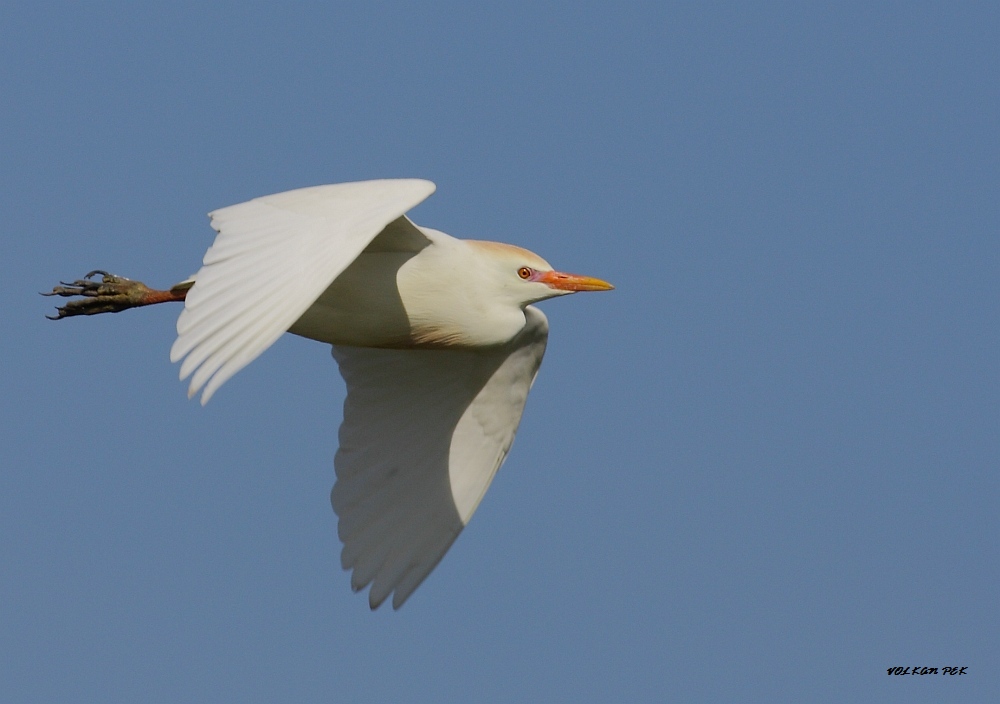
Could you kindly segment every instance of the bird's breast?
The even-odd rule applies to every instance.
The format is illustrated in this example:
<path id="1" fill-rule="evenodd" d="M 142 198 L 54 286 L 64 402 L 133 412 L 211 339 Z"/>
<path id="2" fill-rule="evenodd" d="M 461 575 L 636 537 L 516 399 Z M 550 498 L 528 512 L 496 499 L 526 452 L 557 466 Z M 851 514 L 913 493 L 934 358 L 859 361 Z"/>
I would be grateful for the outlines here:
<path id="1" fill-rule="evenodd" d="M 482 347 L 506 343 L 522 329 L 525 323 L 524 313 L 519 308 L 502 307 L 482 297 L 474 279 L 464 274 L 462 269 L 441 261 L 431 246 L 419 252 L 364 252 L 335 280 L 289 330 L 294 334 L 331 344 L 366 347 L 401 348 Z"/>

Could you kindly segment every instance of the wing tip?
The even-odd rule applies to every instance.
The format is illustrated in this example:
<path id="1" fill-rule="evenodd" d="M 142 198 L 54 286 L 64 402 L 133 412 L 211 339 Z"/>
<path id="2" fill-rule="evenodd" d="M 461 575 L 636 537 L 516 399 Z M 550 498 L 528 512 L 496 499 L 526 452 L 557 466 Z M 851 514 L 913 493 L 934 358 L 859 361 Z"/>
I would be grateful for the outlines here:
<path id="1" fill-rule="evenodd" d="M 363 184 L 373 185 L 378 184 L 389 184 L 414 186 L 414 197 L 420 197 L 413 207 L 434 193 L 437 187 L 435 183 L 428 179 L 405 177 L 401 178 L 366 179 L 303 187 L 257 197 L 245 202 L 213 209 L 206 214 L 211 222 L 218 218 L 225 211 L 255 201 L 300 191 L 341 186 L 359 186 Z"/>

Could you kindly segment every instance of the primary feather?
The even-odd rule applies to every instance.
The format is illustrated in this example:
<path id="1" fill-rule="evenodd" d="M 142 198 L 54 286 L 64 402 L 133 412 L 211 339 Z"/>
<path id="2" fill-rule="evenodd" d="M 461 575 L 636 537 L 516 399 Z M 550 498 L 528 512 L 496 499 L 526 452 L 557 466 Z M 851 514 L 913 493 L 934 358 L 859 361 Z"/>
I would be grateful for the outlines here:
<path id="1" fill-rule="evenodd" d="M 413 179 L 372 181 L 312 187 L 259 198 L 211 212 L 212 226 L 219 234 L 204 259 L 177 323 L 178 337 L 171 350 L 171 362 L 185 358 L 180 371 L 182 380 L 194 373 L 188 392 L 192 396 L 204 388 L 201 404 L 207 403 L 218 387 L 267 348 L 297 320 L 388 224 L 431 195 L 435 188 L 431 182 Z"/>
<path id="2" fill-rule="evenodd" d="M 393 607 L 398 608 L 433 568 L 470 519 L 510 448 L 531 386 L 544 354 L 548 328 L 545 315 L 529 306 L 523 331 L 507 345 L 489 349 L 397 350 L 336 346 L 332 350 L 348 389 L 335 464 L 337 478 L 330 500 L 340 519 L 338 533 L 343 543 L 342 566 L 354 570 L 352 585 L 357 591 L 374 582 L 369 598 L 374 609 L 394 590 Z"/>

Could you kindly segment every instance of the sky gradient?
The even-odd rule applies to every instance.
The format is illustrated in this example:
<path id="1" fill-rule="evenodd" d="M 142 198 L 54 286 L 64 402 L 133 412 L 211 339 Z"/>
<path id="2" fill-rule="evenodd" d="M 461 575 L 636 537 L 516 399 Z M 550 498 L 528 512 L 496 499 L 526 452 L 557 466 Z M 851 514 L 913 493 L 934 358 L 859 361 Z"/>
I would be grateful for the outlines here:
<path id="1" fill-rule="evenodd" d="M 0 697 L 6 701 L 697 702 L 966 702 L 1000 697 L 998 279 L 1000 264 L 999 11 L 995 3 L 503 3 L 101 3 L 7 3 L 0 11 L 0 205 L 5 216 L 0 251 L 8 284 L 0 377 Z M 384 177 L 430 178 L 439 189 L 411 218 L 455 236 L 505 241 L 532 249 L 559 269 L 606 278 L 618 289 L 542 303 L 551 325 L 550 345 L 511 454 L 465 533 L 402 610 L 371 613 L 342 570 L 329 494 L 344 388 L 327 347 L 288 335 L 225 385 L 205 409 L 187 398 L 167 357 L 178 309 L 166 306 L 52 324 L 42 291 L 97 267 L 164 287 L 196 271 L 213 236 L 205 212 L 262 195 L 315 184 Z M 968 666 L 965 676 L 888 677 L 887 667 Z"/>

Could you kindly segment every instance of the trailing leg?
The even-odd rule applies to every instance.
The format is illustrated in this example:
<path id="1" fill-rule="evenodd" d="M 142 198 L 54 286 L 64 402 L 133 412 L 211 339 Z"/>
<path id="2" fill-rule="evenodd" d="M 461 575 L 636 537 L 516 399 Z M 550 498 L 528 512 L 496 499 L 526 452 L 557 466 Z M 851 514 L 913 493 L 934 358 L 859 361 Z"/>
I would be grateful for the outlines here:
<path id="1" fill-rule="evenodd" d="M 82 299 L 68 302 L 65 306 L 57 308 L 57 315 L 47 317 L 53 320 L 79 315 L 92 315 L 111 312 L 118 312 L 131 308 L 171 301 L 183 301 L 192 282 L 185 282 L 167 290 L 152 289 L 141 282 L 117 276 L 101 270 L 96 270 L 87 274 L 84 278 L 71 282 L 62 282 L 51 291 L 41 295 L 68 297 L 82 296 Z M 97 274 L 101 275 L 101 281 L 92 279 Z"/>

